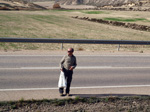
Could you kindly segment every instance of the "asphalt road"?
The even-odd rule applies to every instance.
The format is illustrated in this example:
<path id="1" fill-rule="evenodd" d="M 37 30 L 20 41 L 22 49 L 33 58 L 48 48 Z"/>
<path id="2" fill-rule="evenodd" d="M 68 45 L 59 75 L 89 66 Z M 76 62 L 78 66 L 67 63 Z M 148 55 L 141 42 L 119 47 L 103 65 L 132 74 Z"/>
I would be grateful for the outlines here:
<path id="1" fill-rule="evenodd" d="M 106 55 L 100 56 L 81 56 L 79 55 L 75 57 L 77 57 L 77 61 L 78 67 L 93 67 L 97 66 L 102 67 L 150 67 L 150 56 L 135 56 L 137 55 L 131 56 L 120 56 L 122 55 L 117 56 L 109 55 L 111 56 Z M 31 55 L 27 56 L 20 55 L 16 56 L 15 55 L 10 56 L 6 55 L 8 56 L 1 55 L 0 58 L 0 68 L 14 68 L 31 67 L 59 67 L 59 63 L 61 59 L 63 56 L 54 55 L 40 56 L 35 56 Z"/>
<path id="2" fill-rule="evenodd" d="M 100 87 L 121 86 L 150 86 L 150 56 L 135 56 L 137 55 L 131 56 L 115 56 L 111 55 L 95 56 L 79 56 L 78 54 L 77 58 L 77 62 L 78 66 L 74 71 L 72 86 L 72 87 L 76 88 L 93 87 Z M 17 89 L 48 88 L 57 88 L 58 79 L 59 75 L 59 61 L 61 60 L 62 56 L 57 56 L 59 55 L 54 56 L 50 55 L 44 56 L 29 56 L 31 55 L 25 56 L 21 55 L 15 56 L 5 56 L 1 55 L 0 58 L 0 91 L 4 91 L 9 89 L 14 90 L 12 89 Z"/>

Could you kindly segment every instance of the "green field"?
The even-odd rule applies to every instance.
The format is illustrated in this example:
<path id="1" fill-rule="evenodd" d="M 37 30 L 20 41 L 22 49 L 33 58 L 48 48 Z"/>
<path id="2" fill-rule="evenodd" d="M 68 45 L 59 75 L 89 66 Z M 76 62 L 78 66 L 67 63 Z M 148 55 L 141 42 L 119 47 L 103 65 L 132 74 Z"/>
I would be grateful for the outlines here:
<path id="1" fill-rule="evenodd" d="M 144 18 L 103 18 L 106 20 L 114 21 L 127 22 L 134 22 L 141 21 L 150 22 L 150 21 Z"/>
<path id="2" fill-rule="evenodd" d="M 82 39 L 102 39 L 125 40 L 150 40 L 150 32 L 134 30 L 121 27 L 111 26 L 92 22 L 80 20 L 72 18 L 72 16 L 86 17 L 93 18 L 97 18 L 116 21 L 130 22 L 138 24 L 146 25 L 150 25 L 150 17 L 149 12 L 145 12 L 131 11 L 133 12 L 125 11 L 104 11 L 84 10 L 47 10 L 43 11 L 0 11 L 0 37 L 14 37 L 37 38 L 59 38 Z M 18 50 L 22 49 L 27 50 L 33 49 L 31 50 L 51 50 L 60 49 L 60 45 L 58 44 L 37 44 L 25 43 L 27 44 L 21 43 L 0 43 L 0 50 Z M 91 51 L 100 50 L 108 50 L 113 49 L 117 46 L 115 45 L 94 45 L 72 44 L 65 44 L 64 47 L 66 48 L 69 46 L 73 47 L 78 50 L 82 49 L 83 50 L 93 50 Z M 132 46 L 128 46 L 129 50 L 130 49 L 134 48 Z M 147 49 L 147 46 L 143 46 L 142 45 L 142 49 L 146 47 Z M 141 46 L 138 46 L 138 49 L 141 48 Z"/>

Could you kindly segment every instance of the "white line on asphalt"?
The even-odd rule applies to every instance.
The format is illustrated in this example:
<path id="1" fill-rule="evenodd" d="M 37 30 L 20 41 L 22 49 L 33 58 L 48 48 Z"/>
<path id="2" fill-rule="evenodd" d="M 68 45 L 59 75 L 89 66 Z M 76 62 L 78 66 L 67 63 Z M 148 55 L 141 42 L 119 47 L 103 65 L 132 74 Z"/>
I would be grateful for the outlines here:
<path id="1" fill-rule="evenodd" d="M 34 69 L 37 70 L 35 69 L 40 70 L 46 70 L 44 69 L 51 70 L 55 70 L 55 69 L 59 70 L 61 68 L 59 67 L 21 67 L 19 68 L 0 68 L 0 70 L 17 70 L 21 69 L 26 70 L 30 70 Z M 91 66 L 87 67 L 83 66 L 85 67 L 78 67 L 75 69 L 96 69 L 107 68 L 111 68 L 111 66 Z"/>
<path id="2" fill-rule="evenodd" d="M 82 87 L 71 87 L 71 89 L 101 89 L 114 88 L 127 88 L 140 87 L 150 87 L 150 85 L 121 85 L 119 86 L 96 86 Z M 21 88 L 17 89 L 0 89 L 0 92 L 11 91 L 26 91 L 39 90 L 56 90 L 59 88 Z"/>
<path id="3" fill-rule="evenodd" d="M 51 70 L 56 69 L 60 69 L 60 67 L 22 67 L 19 69 L 40 69 L 38 70 L 44 69 L 48 69 L 50 70 L 53 69 Z"/>
<path id="4" fill-rule="evenodd" d="M 90 66 L 88 67 L 78 67 L 75 69 L 96 69 L 107 68 L 111 68 L 111 66 Z M 60 67 L 23 67 L 20 69 L 60 69 Z"/>
<path id="5" fill-rule="evenodd" d="M 75 69 L 145 69 L 143 68 L 147 69 L 150 69 L 150 67 L 119 67 L 105 66 L 89 66 L 85 67 L 86 66 L 82 67 L 78 67 Z M 59 67 L 22 67 L 18 68 L 0 68 L 0 70 L 58 70 L 61 68 Z"/>
<path id="6" fill-rule="evenodd" d="M 75 56 L 84 57 L 150 57 L 150 55 L 77 55 Z"/>
<path id="7" fill-rule="evenodd" d="M 133 56 L 140 57 L 150 57 L 150 55 L 77 55 L 75 56 L 84 57 L 93 57 L 93 56 L 97 57 L 101 57 L 105 56 L 109 57 L 113 56 L 114 57 L 135 57 Z M 3 56 L 8 57 L 14 56 L 17 57 L 26 57 L 28 56 L 33 57 L 37 57 L 35 56 L 40 57 L 48 57 L 46 56 L 52 57 L 56 57 L 54 56 L 59 57 L 65 56 L 63 55 L 0 55 L 0 57 L 5 57 Z"/>
<path id="8" fill-rule="evenodd" d="M 12 57 L 10 56 L 15 57 L 37 57 L 35 56 L 40 57 L 45 57 L 49 56 L 50 57 L 55 57 L 56 56 L 61 57 L 65 55 L 0 55 L 0 57 Z"/>

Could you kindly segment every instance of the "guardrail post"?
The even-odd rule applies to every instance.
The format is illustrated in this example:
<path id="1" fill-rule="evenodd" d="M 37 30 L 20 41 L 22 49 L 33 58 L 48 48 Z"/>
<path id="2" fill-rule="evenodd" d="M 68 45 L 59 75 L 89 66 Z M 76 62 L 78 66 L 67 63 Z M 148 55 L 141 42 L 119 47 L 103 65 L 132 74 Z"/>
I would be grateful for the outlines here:
<path id="1" fill-rule="evenodd" d="M 117 50 L 119 51 L 120 49 L 120 45 L 119 43 Z"/>
<path id="2" fill-rule="evenodd" d="M 61 43 L 61 50 L 63 50 L 63 43 Z"/>

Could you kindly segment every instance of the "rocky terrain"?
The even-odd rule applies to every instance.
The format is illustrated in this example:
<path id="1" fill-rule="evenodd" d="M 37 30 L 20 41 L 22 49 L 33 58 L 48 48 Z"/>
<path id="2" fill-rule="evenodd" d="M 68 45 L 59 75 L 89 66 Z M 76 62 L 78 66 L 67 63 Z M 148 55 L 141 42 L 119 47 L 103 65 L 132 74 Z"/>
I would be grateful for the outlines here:
<path id="1" fill-rule="evenodd" d="M 125 5 L 132 6 L 143 6 L 141 5 L 146 6 L 146 5 L 149 6 L 150 0 L 55 0 L 58 2 L 65 5 L 77 4 L 80 5 L 78 4 L 91 5 L 103 7 L 106 6 L 104 7 L 109 6 L 121 6 Z"/>
<path id="2" fill-rule="evenodd" d="M 38 10 L 47 9 L 43 7 L 36 4 L 30 3 L 26 1 L 20 0 L 1 0 L 0 3 L 0 10 Z"/>
<path id="3" fill-rule="evenodd" d="M 125 7 L 130 8 L 130 9 L 135 7 L 143 11 L 143 10 L 145 11 L 150 10 L 150 0 L 1 0 L 0 3 L 0 10 L 35 10 L 48 9 L 45 7 L 43 7 L 37 4 L 32 3 L 35 2 L 40 2 L 51 1 L 55 1 L 55 3 L 59 3 L 61 5 L 87 5 L 96 6 L 98 10 L 99 7 L 100 8 L 104 8 L 108 10 L 111 8 L 112 9 L 114 7 L 121 7 L 122 10 Z M 144 8 L 144 9 L 141 8 L 145 7 Z"/>
<path id="4" fill-rule="evenodd" d="M 72 17 L 74 18 L 84 20 L 95 22 L 99 23 L 106 24 L 110 25 L 123 27 L 133 29 L 144 31 L 150 31 L 150 26 L 143 25 L 139 25 L 134 23 L 129 23 L 121 22 L 113 21 L 109 21 L 101 19 L 91 18 L 85 17 L 81 17 L 75 16 L 77 17 Z"/>
<path id="5" fill-rule="evenodd" d="M 150 97 L 146 96 L 147 97 L 139 97 L 133 96 L 135 97 L 121 97 L 123 98 L 115 97 L 97 98 L 94 97 L 90 98 L 81 98 L 77 97 L 74 99 L 69 98 L 65 99 L 58 100 L 58 99 L 50 100 L 46 100 L 35 101 L 37 100 L 26 101 L 22 100 L 14 102 L 0 102 L 0 111 L 3 112 L 25 112 L 120 112 L 150 112 Z"/>

